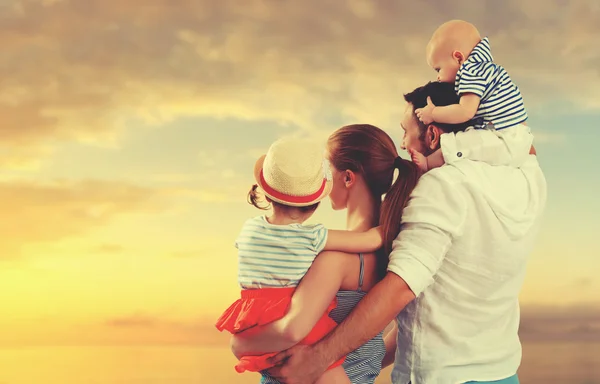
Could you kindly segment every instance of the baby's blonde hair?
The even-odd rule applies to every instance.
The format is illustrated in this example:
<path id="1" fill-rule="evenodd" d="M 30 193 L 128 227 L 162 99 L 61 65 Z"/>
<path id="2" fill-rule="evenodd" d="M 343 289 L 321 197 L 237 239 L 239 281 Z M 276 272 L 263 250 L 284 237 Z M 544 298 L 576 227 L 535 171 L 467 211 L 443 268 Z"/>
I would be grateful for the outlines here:
<path id="1" fill-rule="evenodd" d="M 428 44 L 427 49 L 428 55 L 434 50 L 441 50 L 445 53 L 451 54 L 455 51 L 459 51 L 463 53 L 465 57 L 469 55 L 473 49 L 481 40 L 481 35 L 474 25 L 468 22 L 461 20 L 452 20 L 442 24 L 433 34 Z"/>

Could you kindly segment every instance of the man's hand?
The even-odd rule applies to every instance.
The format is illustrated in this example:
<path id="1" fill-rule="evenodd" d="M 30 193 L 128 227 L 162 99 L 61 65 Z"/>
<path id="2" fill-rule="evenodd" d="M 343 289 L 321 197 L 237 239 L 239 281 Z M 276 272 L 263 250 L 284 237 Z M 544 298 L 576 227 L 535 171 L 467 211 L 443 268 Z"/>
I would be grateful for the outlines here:
<path id="1" fill-rule="evenodd" d="M 430 97 L 428 97 L 427 100 L 427 105 L 423 108 L 415 109 L 415 113 L 421 122 L 426 125 L 430 124 L 434 121 L 433 118 L 433 111 L 435 107 L 435 106 L 432 102 Z"/>
<path id="2" fill-rule="evenodd" d="M 289 349 L 280 353 L 268 360 L 271 363 L 277 366 L 268 370 L 269 374 L 284 384 L 312 384 L 316 382 L 327 369 L 329 365 L 324 359 L 320 358 L 317 349 L 314 345 L 297 345 Z"/>

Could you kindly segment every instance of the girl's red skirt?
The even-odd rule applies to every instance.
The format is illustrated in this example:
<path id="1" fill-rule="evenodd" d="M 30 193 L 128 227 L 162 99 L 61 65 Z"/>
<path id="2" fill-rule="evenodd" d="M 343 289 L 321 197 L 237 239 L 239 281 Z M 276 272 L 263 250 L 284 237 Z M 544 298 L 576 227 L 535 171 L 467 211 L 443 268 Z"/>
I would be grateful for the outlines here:
<path id="1" fill-rule="evenodd" d="M 241 291 L 241 297 L 226 310 L 217 321 L 216 326 L 220 331 L 226 330 L 233 334 L 242 332 L 247 329 L 256 326 L 264 325 L 282 318 L 288 311 L 295 288 L 264 288 L 262 289 L 250 289 Z M 324 314 L 315 325 L 311 331 L 300 343 L 306 345 L 314 344 L 336 327 L 337 323 L 329 317 L 329 313 L 337 306 L 334 298 Z M 251 371 L 258 372 L 272 367 L 272 364 L 267 363 L 267 359 L 278 353 L 269 353 L 258 356 L 243 356 L 235 367 L 237 372 Z M 328 368 L 330 369 L 343 364 L 344 357 Z"/>

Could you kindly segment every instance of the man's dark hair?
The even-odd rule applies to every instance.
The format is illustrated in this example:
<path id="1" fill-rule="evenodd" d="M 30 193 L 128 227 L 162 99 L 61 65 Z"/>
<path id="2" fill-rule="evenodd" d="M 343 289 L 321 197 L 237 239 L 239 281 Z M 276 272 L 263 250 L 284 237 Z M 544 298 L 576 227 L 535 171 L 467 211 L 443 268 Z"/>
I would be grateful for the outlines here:
<path id="1" fill-rule="evenodd" d="M 405 101 L 413 105 L 413 114 L 415 109 L 422 108 L 427 105 L 427 98 L 430 97 L 434 105 L 439 106 L 445 106 L 459 103 L 460 98 L 455 91 L 454 84 L 441 82 L 430 82 L 425 85 L 417 88 L 411 92 L 404 95 Z M 451 124 L 434 122 L 434 124 L 445 132 L 445 133 L 463 131 L 474 123 L 470 121 L 467 122 L 458 124 Z M 415 116 L 418 122 L 421 135 L 425 134 L 426 126 Z"/>

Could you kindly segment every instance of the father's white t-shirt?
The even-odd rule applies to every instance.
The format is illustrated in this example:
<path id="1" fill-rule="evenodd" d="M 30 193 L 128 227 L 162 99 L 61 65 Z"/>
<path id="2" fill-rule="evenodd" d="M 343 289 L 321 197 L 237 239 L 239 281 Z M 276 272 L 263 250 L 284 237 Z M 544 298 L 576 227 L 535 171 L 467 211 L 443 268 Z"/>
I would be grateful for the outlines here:
<path id="1" fill-rule="evenodd" d="M 491 381 L 506 378 L 516 374 L 521 360 L 521 347 L 518 335 L 520 317 L 518 298 L 524 279 L 527 261 L 535 242 L 546 201 L 546 181 L 535 156 L 530 156 L 520 168 L 494 166 L 481 162 L 464 160 L 432 170 L 423 175 L 413 193 L 403 215 L 401 232 L 393 244 L 388 270 L 403 278 L 417 297 L 398 316 L 398 345 L 392 377 L 393 384 L 463 383 L 472 380 Z"/>

